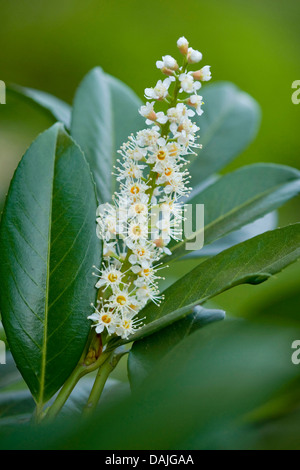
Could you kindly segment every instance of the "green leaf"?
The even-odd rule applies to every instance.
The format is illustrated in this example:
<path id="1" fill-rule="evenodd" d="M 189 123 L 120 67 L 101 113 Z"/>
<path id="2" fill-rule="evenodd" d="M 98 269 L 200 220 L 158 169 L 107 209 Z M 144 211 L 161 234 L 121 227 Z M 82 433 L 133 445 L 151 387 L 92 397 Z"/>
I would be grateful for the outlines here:
<path id="1" fill-rule="evenodd" d="M 43 432 L 35 427 L 20 429 L 11 436 L 4 436 L 0 444 L 0 449 L 101 449 L 105 450 L 126 449 L 156 450 L 161 449 L 214 449 L 214 438 L 223 434 L 224 440 L 220 442 L 226 447 L 228 430 L 239 430 L 241 423 L 245 423 L 245 415 L 268 401 L 280 388 L 299 375 L 299 370 L 290 360 L 291 344 L 295 336 L 295 330 L 269 325 L 258 325 L 243 321 L 226 321 L 200 330 L 188 336 L 165 356 L 144 383 L 131 396 L 115 406 L 97 411 L 89 420 L 59 420 L 51 426 L 43 428 Z"/>
<path id="2" fill-rule="evenodd" d="M 134 133 L 145 127 L 145 119 L 139 114 L 138 109 L 143 103 L 135 93 L 126 84 L 114 77 L 108 74 L 104 74 L 109 87 L 112 102 L 113 124 L 113 145 L 115 154 L 112 157 L 116 157 L 116 151 L 120 148 L 123 143 L 127 141 L 131 133 Z"/>
<path id="3" fill-rule="evenodd" d="M 130 134 L 142 126 L 143 121 L 138 112 L 140 101 L 136 96 L 126 85 L 103 72 L 101 68 L 97 66 L 86 75 L 78 88 L 74 99 L 71 129 L 71 134 L 84 152 L 94 176 L 99 197 L 101 203 L 109 202 L 115 187 L 114 179 L 112 173 L 117 154 L 117 150 Z"/>
<path id="4" fill-rule="evenodd" d="M 257 284 L 263 282 L 286 267 L 300 257 L 300 223 L 298 223 L 257 236 L 224 251 L 218 255 L 203 262 L 164 291 L 165 299 L 160 306 L 156 306 L 152 303 L 147 305 L 140 313 L 140 317 L 146 317 L 145 324 L 137 333 L 129 337 L 128 342 L 139 339 L 155 332 L 190 313 L 191 309 L 198 304 L 202 304 L 211 298 L 230 288 L 244 283 Z"/>
<path id="5" fill-rule="evenodd" d="M 95 213 L 97 205 L 94 186 L 88 165 L 80 149 L 66 133 L 61 124 L 56 124 L 37 138 L 22 158 L 11 183 L 0 227 L 0 244 L 2 256 L 0 268 L 0 304 L 3 323 L 11 351 L 18 367 L 37 402 L 41 404 L 48 400 L 62 385 L 78 362 L 90 328 L 87 316 L 90 312 L 90 303 L 95 301 L 96 294 L 91 266 L 100 264 L 100 243 L 95 234 Z"/>
<path id="6" fill-rule="evenodd" d="M 154 334 L 134 343 L 129 353 L 128 362 L 128 374 L 131 386 L 134 388 L 142 383 L 153 369 L 163 358 L 167 354 L 181 341 L 187 336 L 201 328 L 216 321 L 224 320 L 225 312 L 221 310 L 213 309 L 207 309 L 200 306 L 196 306 L 191 314 Z"/>
<path id="7" fill-rule="evenodd" d="M 9 85 L 7 88 L 8 93 L 11 93 L 36 105 L 41 109 L 49 113 L 55 120 L 63 123 L 68 130 L 70 128 L 71 120 L 71 106 L 62 100 L 48 93 L 42 91 L 29 88 L 23 87 L 16 85 Z"/>
<path id="8" fill-rule="evenodd" d="M 196 118 L 196 123 L 200 128 L 200 137 L 199 142 L 203 147 L 198 153 L 198 155 L 191 166 L 192 186 L 194 186 L 225 166 L 242 152 L 251 142 L 256 136 L 260 121 L 260 110 L 256 101 L 248 94 L 238 89 L 235 85 L 225 82 L 219 82 L 205 87 L 201 91 L 205 105 L 203 115 Z"/>
<path id="9" fill-rule="evenodd" d="M 195 232 L 195 236 L 204 232 L 204 241 L 206 245 L 255 220 L 274 210 L 296 195 L 300 192 L 300 172 L 296 169 L 281 165 L 271 164 L 254 164 L 237 170 L 222 177 L 204 190 L 187 200 L 187 203 L 196 206 L 196 204 L 204 204 L 205 222 L 204 227 L 199 227 Z M 167 263 L 175 258 L 188 254 L 185 240 L 175 243 L 171 249 L 172 253 L 167 259 Z"/>
<path id="10" fill-rule="evenodd" d="M 184 258 L 185 259 L 199 258 L 200 257 L 204 258 L 216 255 L 224 250 L 253 237 L 261 234 L 269 230 L 274 230 L 278 225 L 278 215 L 276 210 L 272 212 L 267 214 L 261 218 L 257 219 L 249 224 L 245 225 L 241 228 L 232 232 L 208 245 L 204 245 L 202 249 L 194 251 L 190 251 Z"/>
<path id="11" fill-rule="evenodd" d="M 76 91 L 73 106 L 71 129 L 71 134 L 82 149 L 89 164 L 95 180 L 100 204 L 111 201 L 112 187 L 111 179 L 112 165 L 111 157 L 113 150 L 112 140 L 113 126 L 112 106 L 108 83 L 101 68 L 95 68 L 86 75 Z"/>

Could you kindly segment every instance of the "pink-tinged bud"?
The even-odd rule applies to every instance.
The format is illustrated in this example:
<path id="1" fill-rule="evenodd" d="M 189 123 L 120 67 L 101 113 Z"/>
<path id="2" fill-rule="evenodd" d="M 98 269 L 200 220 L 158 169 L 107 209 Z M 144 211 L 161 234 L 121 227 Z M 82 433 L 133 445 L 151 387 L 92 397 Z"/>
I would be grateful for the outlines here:
<path id="1" fill-rule="evenodd" d="M 194 72 L 193 71 L 192 75 L 195 80 L 202 80 L 203 75 L 202 70 L 199 70 Z"/>
<path id="2" fill-rule="evenodd" d="M 156 121 L 157 117 L 157 116 L 154 110 L 153 110 L 145 117 L 148 119 L 152 121 Z"/>
<path id="3" fill-rule="evenodd" d="M 189 43 L 185 37 L 180 37 L 177 42 L 177 45 L 180 52 L 184 55 L 186 55 L 188 52 Z"/>
<path id="4" fill-rule="evenodd" d="M 159 239 L 154 240 L 154 244 L 155 244 L 157 248 L 163 248 L 164 246 L 164 242 L 162 238 L 157 238 Z"/>
<path id="5" fill-rule="evenodd" d="M 203 68 L 199 70 L 192 73 L 193 78 L 196 80 L 205 81 L 209 81 L 211 78 L 210 66 L 204 66 Z"/>
<path id="6" fill-rule="evenodd" d="M 162 73 L 169 76 L 173 76 L 174 75 L 174 71 L 173 70 L 166 67 L 163 67 L 161 70 Z M 178 66 L 177 67 L 178 69 Z"/>

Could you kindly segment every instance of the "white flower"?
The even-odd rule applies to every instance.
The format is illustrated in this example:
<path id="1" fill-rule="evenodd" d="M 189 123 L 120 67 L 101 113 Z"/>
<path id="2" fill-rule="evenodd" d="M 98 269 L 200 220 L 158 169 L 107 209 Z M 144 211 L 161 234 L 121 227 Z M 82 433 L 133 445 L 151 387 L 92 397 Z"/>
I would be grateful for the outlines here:
<path id="1" fill-rule="evenodd" d="M 122 183 L 122 198 L 125 197 L 125 201 L 123 198 L 123 203 L 128 202 L 135 202 L 139 200 L 143 195 L 148 188 L 147 184 L 145 183 L 140 179 L 136 180 L 132 178 L 128 178 L 125 182 L 126 183 Z"/>
<path id="2" fill-rule="evenodd" d="M 143 267 L 149 266 L 148 265 L 150 260 L 152 262 L 158 260 L 158 251 L 153 244 L 148 243 L 150 242 L 143 243 L 144 244 L 140 243 L 136 244 L 132 249 L 133 254 L 129 256 L 129 261 L 132 265 L 136 265 L 138 263 Z"/>
<path id="3" fill-rule="evenodd" d="M 187 58 L 189 63 L 197 63 L 201 61 L 202 59 L 202 53 L 190 47 L 189 49 L 188 47 L 188 51 Z"/>
<path id="4" fill-rule="evenodd" d="M 132 242 L 139 242 L 143 240 L 146 240 L 148 236 L 148 224 L 146 223 L 133 221 L 129 223 L 128 230 L 128 235 L 126 241 L 127 246 L 130 247 L 132 246 Z"/>
<path id="5" fill-rule="evenodd" d="M 137 318 L 135 319 L 129 315 L 128 314 L 124 315 L 123 315 L 121 319 L 120 319 L 116 328 L 116 334 L 119 336 L 123 339 L 127 339 L 130 335 L 135 333 L 140 327 L 142 324 L 141 320 Z"/>
<path id="6" fill-rule="evenodd" d="M 182 90 L 188 93 L 196 93 L 197 90 L 201 88 L 201 83 L 198 81 L 194 81 L 194 79 L 191 73 L 189 71 L 188 73 L 184 73 L 180 74 L 179 79 L 181 83 L 181 92 Z"/>
<path id="7" fill-rule="evenodd" d="M 126 152 L 128 157 L 131 158 L 135 161 L 139 161 L 146 157 L 146 153 L 147 155 L 147 150 L 140 147 L 136 145 L 134 148 L 128 148 Z"/>
<path id="8" fill-rule="evenodd" d="M 156 119 L 156 114 L 154 110 L 154 102 L 147 102 L 146 105 L 141 106 L 139 110 L 139 113 L 144 117 L 151 121 L 155 121 Z"/>
<path id="9" fill-rule="evenodd" d="M 116 255 L 116 242 L 112 242 L 108 243 L 104 241 L 103 244 L 103 255 L 104 257 L 108 257 Z"/>
<path id="10" fill-rule="evenodd" d="M 111 205 L 107 203 L 107 204 L 100 205 L 97 209 L 96 215 L 99 215 L 96 219 L 97 223 L 96 231 L 98 238 L 105 240 L 107 243 L 110 239 L 115 238 L 118 231 L 116 212 L 115 208 Z"/>
<path id="11" fill-rule="evenodd" d="M 124 275 L 122 272 L 113 265 L 111 265 L 100 273 L 102 274 L 98 276 L 100 278 L 98 282 L 97 282 L 95 286 L 96 288 L 100 288 L 106 286 L 104 290 L 108 287 L 112 287 L 113 288 L 121 283 L 122 278 Z"/>
<path id="12" fill-rule="evenodd" d="M 136 202 L 130 206 L 128 212 L 128 216 L 130 217 L 134 217 L 139 221 L 143 221 L 147 218 L 148 214 L 148 205 L 141 202 Z"/>
<path id="13" fill-rule="evenodd" d="M 134 313 L 137 311 L 135 311 L 137 304 L 136 300 L 134 295 L 129 293 L 127 287 L 122 290 L 120 288 L 116 288 L 113 293 L 109 298 L 110 304 L 111 307 L 116 309 L 116 311 L 122 314 L 123 313 L 128 313 L 132 312 Z"/>
<path id="14" fill-rule="evenodd" d="M 157 116 L 157 117 L 156 121 L 161 124 L 164 124 L 168 121 L 168 117 L 162 112 L 158 112 L 156 116 Z M 146 122 L 148 125 L 147 121 Z"/>
<path id="15" fill-rule="evenodd" d="M 164 68 L 170 69 L 172 70 L 176 70 L 178 67 L 177 61 L 171 56 L 169 55 L 167 55 L 162 57 L 162 61 L 157 61 L 156 63 L 156 67 L 161 70 Z"/>
<path id="16" fill-rule="evenodd" d="M 169 77 L 164 80 L 165 81 L 159 80 L 154 88 L 146 88 L 145 91 L 145 97 L 148 99 L 162 100 L 163 99 L 168 95 L 168 90 L 171 84 L 175 79 L 174 77 Z"/>
<path id="17" fill-rule="evenodd" d="M 179 124 L 183 116 L 184 117 L 193 117 L 195 114 L 193 110 L 189 109 L 182 103 L 178 103 L 176 107 L 170 108 L 168 109 L 167 114 L 168 118 L 171 123 L 174 122 Z"/>
<path id="18" fill-rule="evenodd" d="M 137 144 L 142 147 L 150 147 L 156 144 L 157 141 L 160 136 L 160 134 L 156 131 L 152 129 L 146 129 L 139 131 L 137 134 Z"/>
<path id="19" fill-rule="evenodd" d="M 194 107 L 196 108 L 196 112 L 200 117 L 203 113 L 203 109 L 202 111 L 201 107 L 203 103 L 202 98 L 203 100 L 202 96 L 197 95 L 193 95 L 191 96 L 190 97 L 188 103 L 189 104 Z"/>
<path id="20" fill-rule="evenodd" d="M 99 334 L 103 332 L 105 328 L 109 334 L 113 334 L 115 332 L 116 326 L 116 322 L 117 318 L 114 314 L 103 307 L 99 310 L 94 307 L 95 309 L 95 313 L 94 313 L 87 318 L 91 320 L 96 323 L 94 325 L 96 333 Z"/>

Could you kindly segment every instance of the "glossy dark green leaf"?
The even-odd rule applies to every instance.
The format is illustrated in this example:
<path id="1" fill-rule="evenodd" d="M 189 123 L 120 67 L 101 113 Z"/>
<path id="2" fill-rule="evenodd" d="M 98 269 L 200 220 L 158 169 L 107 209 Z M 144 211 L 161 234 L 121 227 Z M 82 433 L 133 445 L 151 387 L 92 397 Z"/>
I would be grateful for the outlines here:
<path id="1" fill-rule="evenodd" d="M 110 202 L 115 185 L 115 177 L 112 177 L 113 166 L 115 162 L 118 148 L 127 138 L 133 132 L 139 129 L 142 125 L 142 119 L 138 112 L 140 101 L 128 87 L 118 80 L 104 73 L 101 67 L 96 67 L 86 75 L 78 88 L 74 99 L 71 129 L 71 134 L 83 150 L 92 170 L 95 180 L 100 203 Z"/>
<path id="2" fill-rule="evenodd" d="M 300 172 L 296 169 L 281 165 L 271 164 L 254 164 L 237 170 L 224 176 L 202 191 L 188 199 L 187 203 L 193 205 L 204 204 L 204 226 L 195 231 L 195 236 L 199 236 L 204 231 L 204 241 L 206 245 L 255 220 L 276 209 L 300 192 Z M 167 258 L 167 262 L 177 257 L 183 256 L 189 253 L 186 249 L 186 240 L 173 244 L 171 256 Z"/>
<path id="3" fill-rule="evenodd" d="M 63 123 L 68 130 L 70 128 L 71 120 L 71 106 L 67 103 L 60 99 L 48 93 L 42 91 L 24 87 L 17 85 L 10 85 L 7 89 L 8 93 L 12 93 L 23 99 L 27 100 L 32 103 L 36 105 L 41 109 L 51 114 L 54 119 Z"/>
<path id="4" fill-rule="evenodd" d="M 25 154 L 16 171 L 11 184 L 2 218 L 0 232 L 1 259 L 0 272 L 0 304 L 3 322 L 8 342 L 17 365 L 37 402 L 41 404 L 48 400 L 64 382 L 78 361 L 86 340 L 90 326 L 87 316 L 91 310 L 90 303 L 95 300 L 94 279 L 92 275 L 92 264 L 100 264 L 100 243 L 95 234 L 95 213 L 97 205 L 94 186 L 88 165 L 80 149 L 66 133 L 61 124 L 56 124 L 37 138 Z"/>
<path id="5" fill-rule="evenodd" d="M 198 153 L 198 155 L 191 165 L 192 186 L 194 186 L 225 166 L 242 152 L 251 142 L 255 137 L 257 133 L 260 121 L 260 110 L 256 101 L 250 95 L 238 89 L 233 83 L 222 82 L 217 83 L 205 86 L 201 92 L 205 105 L 203 106 L 204 114 L 198 118 L 196 115 L 196 123 L 200 128 L 199 134 L 200 136 L 199 142 L 203 147 Z"/>
<path id="6" fill-rule="evenodd" d="M 195 305 L 202 304 L 211 298 L 230 288 L 244 283 L 257 284 L 263 282 L 286 267 L 300 257 L 300 224 L 298 223 L 260 235 L 234 246 L 203 262 L 164 291 L 165 299 L 160 306 L 156 306 L 151 302 L 140 313 L 140 317 L 145 317 L 145 326 L 129 338 L 130 341 L 139 339 L 153 333 L 187 315 Z"/>
<path id="7" fill-rule="evenodd" d="M 163 358 L 169 352 L 181 341 L 187 336 L 201 328 L 216 321 L 224 320 L 225 312 L 221 310 L 204 308 L 200 306 L 196 306 L 191 314 L 154 334 L 134 343 L 129 353 L 128 362 L 128 374 L 131 387 L 135 387 L 142 383 L 153 369 Z"/>
<path id="8" fill-rule="evenodd" d="M 213 256 L 235 245 L 267 231 L 276 229 L 278 226 L 278 216 L 277 211 L 273 211 L 260 218 L 249 224 L 245 225 L 241 228 L 232 232 L 208 245 L 204 245 L 203 249 L 188 252 L 188 254 L 183 259 L 202 258 Z"/>

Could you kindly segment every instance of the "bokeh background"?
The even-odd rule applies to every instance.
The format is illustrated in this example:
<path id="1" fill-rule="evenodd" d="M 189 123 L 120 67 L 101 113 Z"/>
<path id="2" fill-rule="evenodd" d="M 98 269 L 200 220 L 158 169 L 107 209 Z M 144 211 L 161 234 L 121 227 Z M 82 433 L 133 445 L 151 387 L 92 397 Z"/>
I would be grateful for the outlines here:
<path id="1" fill-rule="evenodd" d="M 292 82 L 300 78 L 300 31 L 299 27 L 300 5 L 299 0 L 253 0 L 249 2 L 237 0 L 211 0 L 207 2 L 200 0 L 152 0 L 148 2 L 133 0 L 54 0 L 50 2 L 38 0 L 0 0 L 1 22 L 0 34 L 1 52 L 0 80 L 47 91 L 71 103 L 77 86 L 85 74 L 94 66 L 101 65 L 105 71 L 124 81 L 142 98 L 144 88 L 153 84 L 160 77 L 154 62 L 166 53 L 175 53 L 177 37 L 185 35 L 192 45 L 203 52 L 204 63 L 212 65 L 213 81 L 229 80 L 253 96 L 262 108 L 262 122 L 258 136 L 246 151 L 224 170 L 229 171 L 242 165 L 261 161 L 285 164 L 300 168 L 300 107 L 291 102 Z M 272 280 L 255 288 L 242 286 L 221 295 L 216 301 L 225 309 L 235 315 L 247 316 L 259 311 L 273 312 L 276 308 L 285 320 L 299 310 L 300 298 L 300 267 L 295 264 Z M 37 135 L 52 123 L 48 118 L 26 103 L 21 103 L 10 96 L 6 105 L 0 105 L 0 207 L 2 207 L 12 174 L 26 148 Z M 300 220 L 300 199 L 299 196 L 279 210 L 279 227 Z M 178 268 L 181 273 L 190 268 L 186 262 L 181 262 Z"/>

